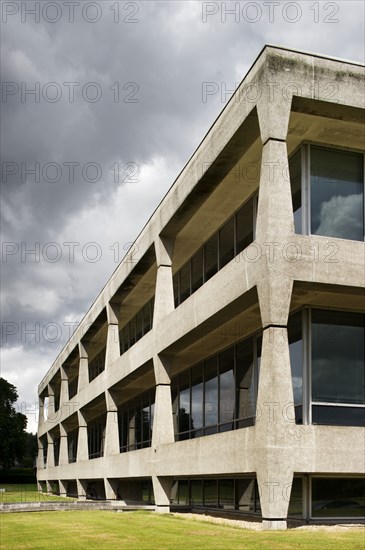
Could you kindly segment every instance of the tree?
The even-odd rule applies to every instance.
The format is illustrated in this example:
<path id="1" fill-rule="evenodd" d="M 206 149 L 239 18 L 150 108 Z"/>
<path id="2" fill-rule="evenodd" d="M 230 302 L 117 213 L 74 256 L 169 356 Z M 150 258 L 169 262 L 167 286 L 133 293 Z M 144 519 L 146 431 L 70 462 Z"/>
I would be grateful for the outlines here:
<path id="1" fill-rule="evenodd" d="M 3 378 L 0 378 L 0 464 L 3 469 L 8 469 L 13 466 L 16 460 L 19 461 L 23 458 L 26 447 L 27 436 L 25 431 L 27 424 L 27 419 L 24 414 L 16 412 L 14 405 L 18 398 L 18 394 L 16 388 Z"/>

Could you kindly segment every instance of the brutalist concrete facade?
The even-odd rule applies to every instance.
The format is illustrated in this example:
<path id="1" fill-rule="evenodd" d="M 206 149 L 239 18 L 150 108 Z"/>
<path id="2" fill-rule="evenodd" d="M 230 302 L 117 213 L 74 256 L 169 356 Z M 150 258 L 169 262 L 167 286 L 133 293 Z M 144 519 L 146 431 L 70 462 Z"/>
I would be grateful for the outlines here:
<path id="1" fill-rule="evenodd" d="M 195 479 L 200 481 L 205 492 L 197 504 L 210 507 L 206 480 L 214 481 L 212 503 L 218 507 L 255 512 L 249 503 L 255 483 L 260 495 L 257 507 L 267 528 L 285 528 L 293 479 L 301 479 L 299 518 L 317 517 L 310 506 L 315 479 L 359 480 L 365 471 L 364 401 L 357 397 L 338 411 L 341 421 L 315 422 L 313 342 L 300 345 L 300 419 L 295 410 L 293 357 L 288 330 L 292 313 L 301 312 L 304 333 L 312 330 L 305 319 L 315 311 L 357 315 L 364 312 L 364 239 L 312 233 L 304 221 L 298 231 L 293 213 L 307 220 L 310 201 L 305 199 L 308 164 L 301 155 L 301 209 L 294 207 L 293 171 L 288 169 L 288 159 L 302 148 L 316 147 L 357 153 L 364 149 L 364 71 L 359 64 L 274 47 L 266 46 L 135 242 L 133 249 L 123 260 L 39 386 L 40 407 L 38 477 L 39 486 L 48 491 L 55 483 L 60 493 L 133 502 L 150 502 L 145 490 L 153 491 L 156 510 L 168 511 L 177 498 L 176 488 L 187 487 L 186 504 L 194 505 L 192 494 Z M 235 391 L 224 405 L 223 373 L 215 394 L 209 392 L 207 362 L 201 382 L 205 401 L 198 413 L 193 380 L 196 366 L 228 349 L 235 349 Z M 252 354 L 257 379 L 250 387 L 237 377 L 239 362 L 236 343 L 252 338 L 260 339 Z M 252 237 L 239 246 L 239 223 L 245 224 L 245 211 L 253 221 Z M 237 401 L 255 409 L 239 424 Z M 144 436 L 137 430 L 139 395 L 145 395 L 142 408 Z M 342 411 L 356 403 L 355 420 L 343 421 Z M 231 220 L 234 244 L 225 245 L 225 224 Z M 356 363 L 357 386 L 363 384 L 363 368 Z M 194 275 L 193 256 L 202 268 L 202 277 Z M 234 402 L 234 410 L 223 415 L 221 407 Z M 224 490 L 230 493 L 224 505 L 222 485 L 228 480 Z M 189 372 L 189 381 L 184 387 L 181 376 Z M 42 409 L 48 400 L 48 414 L 45 420 Z M 182 387 L 190 396 L 184 406 Z M 336 404 L 326 404 L 329 416 Z M 184 437 L 181 421 L 184 413 L 186 424 Z M 356 503 L 363 507 L 364 501 L 356 495 Z"/>

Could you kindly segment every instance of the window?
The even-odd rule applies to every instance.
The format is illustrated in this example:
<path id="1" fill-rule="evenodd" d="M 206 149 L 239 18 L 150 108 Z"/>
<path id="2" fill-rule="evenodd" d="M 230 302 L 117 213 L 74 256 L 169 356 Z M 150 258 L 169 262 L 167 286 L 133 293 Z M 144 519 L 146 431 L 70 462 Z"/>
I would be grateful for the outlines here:
<path id="1" fill-rule="evenodd" d="M 151 446 L 153 421 L 154 414 L 155 392 L 151 390 L 138 396 L 119 407 L 118 412 L 119 439 L 120 449 L 120 453 Z"/>
<path id="2" fill-rule="evenodd" d="M 258 353 L 259 338 L 251 337 L 194 366 L 188 370 L 173 378 L 171 388 L 172 394 L 173 410 L 176 418 L 175 422 L 176 440 L 181 440 L 228 431 L 253 425 L 255 420 L 255 415 L 257 387 Z"/>
<path id="3" fill-rule="evenodd" d="M 225 224 L 218 232 L 213 235 L 177 273 L 173 277 L 173 283 L 175 302 L 175 308 L 184 301 L 221 269 L 237 255 L 253 242 L 254 238 L 254 224 L 257 198 L 256 194 L 231 218 Z"/>
<path id="4" fill-rule="evenodd" d="M 77 394 L 78 388 L 78 375 L 70 381 L 68 383 L 68 389 L 69 399 L 71 399 Z"/>
<path id="5" fill-rule="evenodd" d="M 365 411 L 364 314 L 309 308 L 290 316 L 288 327 L 289 344 L 296 422 L 331 425 L 365 426 Z"/>
<path id="6" fill-rule="evenodd" d="M 313 477 L 311 482 L 312 490 L 312 518 L 318 518 L 329 517 L 334 518 L 338 517 L 342 518 L 349 517 L 347 518 L 365 517 L 365 478 L 319 478 Z"/>
<path id="7" fill-rule="evenodd" d="M 77 456 L 78 434 L 78 429 L 75 430 L 67 434 L 68 456 L 68 463 L 72 463 L 76 462 Z"/>
<path id="8" fill-rule="evenodd" d="M 135 343 L 151 330 L 153 318 L 153 305 L 154 297 L 144 305 L 128 323 L 122 327 L 119 333 L 120 343 L 120 353 L 123 354 Z"/>
<path id="9" fill-rule="evenodd" d="M 322 147 L 306 144 L 301 147 L 289 160 L 289 169 L 291 182 L 295 227 L 296 233 L 308 234 L 363 241 L 364 237 L 364 190 L 363 155 L 359 153 Z"/>
<path id="10" fill-rule="evenodd" d="M 104 443 L 106 420 L 106 414 L 88 423 L 87 427 L 88 437 L 88 447 L 89 459 L 92 459 L 102 457 L 104 453 Z"/>
<path id="11" fill-rule="evenodd" d="M 89 383 L 105 370 L 105 366 L 106 348 L 104 347 L 89 363 L 88 367 L 89 371 Z"/>

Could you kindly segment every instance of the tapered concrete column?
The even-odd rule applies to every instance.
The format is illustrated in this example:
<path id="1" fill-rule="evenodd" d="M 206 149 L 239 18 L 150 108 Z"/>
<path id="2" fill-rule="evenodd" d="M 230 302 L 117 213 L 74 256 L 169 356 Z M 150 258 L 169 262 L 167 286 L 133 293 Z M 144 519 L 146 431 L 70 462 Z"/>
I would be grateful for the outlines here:
<path id="1" fill-rule="evenodd" d="M 86 494 L 87 482 L 84 480 L 77 479 L 76 481 L 77 485 L 77 489 L 78 499 L 81 500 L 86 500 Z"/>
<path id="2" fill-rule="evenodd" d="M 162 237 L 158 237 L 155 241 L 155 246 L 157 266 L 157 273 L 155 295 L 154 315 L 153 322 L 154 327 L 170 313 L 174 310 L 174 296 L 173 289 L 172 266 L 172 259 L 174 243 L 172 239 L 166 239 Z"/>
<path id="3" fill-rule="evenodd" d="M 78 392 L 85 388 L 89 383 L 88 360 L 88 355 L 84 346 L 80 341 L 79 346 L 79 367 L 78 388 Z"/>
<path id="4" fill-rule="evenodd" d="M 68 444 L 67 433 L 65 429 L 61 423 L 60 426 L 60 446 L 59 465 L 69 464 L 68 463 Z"/>
<path id="5" fill-rule="evenodd" d="M 157 512 L 164 513 L 170 513 L 170 502 L 172 489 L 173 479 L 172 477 L 168 477 L 152 476 L 152 479 L 154 494 L 156 509 Z"/>
<path id="6" fill-rule="evenodd" d="M 53 494 L 52 487 L 50 481 L 47 480 L 46 483 L 46 490 L 48 494 Z"/>
<path id="7" fill-rule="evenodd" d="M 67 480 L 59 480 L 59 486 L 60 496 L 66 497 L 67 495 Z"/>
<path id="8" fill-rule="evenodd" d="M 60 397 L 60 409 L 63 409 L 62 410 L 66 407 L 69 400 L 68 389 L 68 378 L 66 373 L 64 369 L 61 367 L 60 372 L 61 370 L 61 376 Z"/>
<path id="9" fill-rule="evenodd" d="M 117 315 L 119 307 L 118 305 L 109 303 L 106 308 L 107 314 L 108 325 L 107 334 L 106 357 L 105 369 L 107 369 L 117 360 L 120 355 L 119 332 L 118 318 Z"/>
<path id="10" fill-rule="evenodd" d="M 51 385 L 49 383 L 48 388 L 48 408 L 47 423 L 51 425 L 54 424 L 55 420 L 55 400 L 54 391 Z"/>
<path id="11" fill-rule="evenodd" d="M 117 500 L 118 498 L 118 484 L 119 484 L 118 480 L 105 478 L 104 479 L 105 495 L 107 500 Z"/>
<path id="12" fill-rule="evenodd" d="M 43 444 L 41 440 L 39 438 L 38 440 L 38 450 L 37 465 L 37 469 L 39 470 L 44 469 L 45 466 L 44 461 L 44 455 Z"/>
<path id="13" fill-rule="evenodd" d="M 269 70 L 265 71 L 265 75 L 261 75 L 264 80 L 261 82 L 259 77 L 258 82 L 258 86 L 269 93 L 262 93 L 256 105 L 259 122 L 260 132 L 262 143 L 264 144 L 270 139 L 275 139 L 285 141 L 287 136 L 291 108 L 292 98 L 291 86 L 284 86 L 293 79 L 290 72 L 286 80 L 281 70 L 280 75 L 280 80 L 278 80 L 276 69 L 273 68 L 270 76 Z M 267 88 L 270 80 L 270 89 Z"/>
<path id="14" fill-rule="evenodd" d="M 155 355 L 153 360 L 156 383 L 155 408 L 152 435 L 152 447 L 155 448 L 162 444 L 170 443 L 174 442 L 174 434 L 173 417 L 170 380 L 168 360 Z"/>
<path id="15" fill-rule="evenodd" d="M 45 420 L 44 417 L 44 397 L 39 396 L 38 409 L 38 420 L 39 430 L 42 430 L 44 425 Z"/>
<path id="16" fill-rule="evenodd" d="M 297 451 L 296 432 L 288 340 L 286 328 L 270 327 L 263 331 L 263 339 L 257 402 L 257 418 L 255 428 L 255 437 L 257 453 L 256 471 L 260 494 L 261 507 L 264 527 L 270 529 L 286 528 L 286 519 L 288 510 L 290 491 L 293 475 L 294 462 Z"/>
<path id="17" fill-rule="evenodd" d="M 120 450 L 119 440 L 118 413 L 117 406 L 114 399 L 111 391 L 106 391 L 105 396 L 107 409 L 106 422 L 105 433 L 104 452 L 104 456 L 119 454 Z"/>
<path id="18" fill-rule="evenodd" d="M 47 436 L 47 441 L 48 445 L 47 452 L 47 469 L 52 468 L 55 466 L 54 457 L 54 444 L 52 436 L 48 433 Z"/>
<path id="19" fill-rule="evenodd" d="M 83 415 L 79 410 L 78 412 L 78 416 L 79 428 L 78 435 L 77 458 L 77 462 L 89 459 L 88 448 L 88 443 L 87 424 L 86 420 Z"/>

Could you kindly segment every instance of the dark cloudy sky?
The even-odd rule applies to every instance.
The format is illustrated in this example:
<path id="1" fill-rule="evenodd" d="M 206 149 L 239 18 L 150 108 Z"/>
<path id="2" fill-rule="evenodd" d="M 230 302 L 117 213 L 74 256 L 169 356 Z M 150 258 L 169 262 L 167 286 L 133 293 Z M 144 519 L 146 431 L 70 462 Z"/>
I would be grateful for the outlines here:
<path id="1" fill-rule="evenodd" d="M 19 409 L 28 414 L 30 430 L 36 430 L 37 386 L 68 338 L 73 327 L 88 309 L 126 251 L 229 98 L 219 93 L 202 98 L 204 83 L 214 83 L 210 90 L 231 90 L 243 77 L 266 42 L 359 61 L 364 61 L 364 5 L 362 1 L 312 2 L 279 2 L 123 1 L 71 2 L 53 1 L 2 2 L 1 27 L 2 128 L 1 135 L 2 157 L 1 225 L 2 235 L 2 340 L 1 375 L 18 387 Z M 236 5 L 239 9 L 235 15 L 228 13 Z"/>

